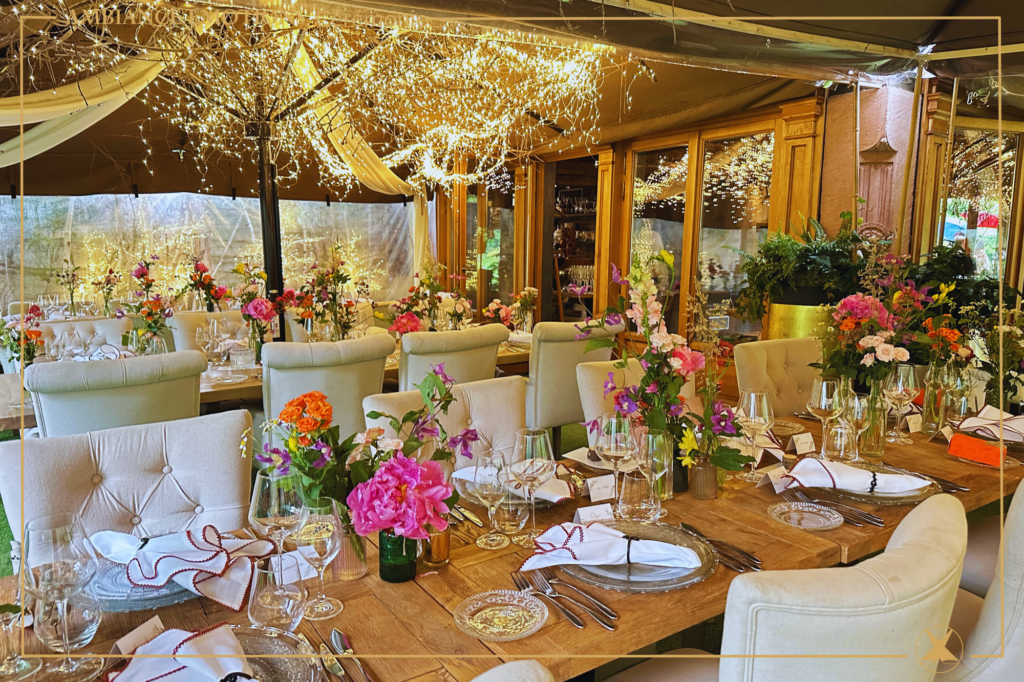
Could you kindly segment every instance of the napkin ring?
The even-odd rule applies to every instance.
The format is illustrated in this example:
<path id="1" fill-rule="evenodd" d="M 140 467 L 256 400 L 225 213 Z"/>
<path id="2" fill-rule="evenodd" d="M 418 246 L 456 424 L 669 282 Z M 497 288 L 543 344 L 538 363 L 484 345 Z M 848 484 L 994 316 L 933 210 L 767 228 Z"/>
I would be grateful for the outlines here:
<path id="1" fill-rule="evenodd" d="M 244 673 L 240 672 L 232 672 L 223 678 L 220 682 L 239 682 L 243 680 L 253 680 L 256 679 Z"/>
<path id="2" fill-rule="evenodd" d="M 642 539 L 636 536 L 625 535 L 623 536 L 627 541 L 627 553 L 626 560 L 627 564 L 631 564 L 630 553 L 632 541 L 639 541 Z"/>
<path id="3" fill-rule="evenodd" d="M 869 493 L 874 494 L 877 484 L 877 472 L 871 472 L 872 480 L 869 489 Z"/>

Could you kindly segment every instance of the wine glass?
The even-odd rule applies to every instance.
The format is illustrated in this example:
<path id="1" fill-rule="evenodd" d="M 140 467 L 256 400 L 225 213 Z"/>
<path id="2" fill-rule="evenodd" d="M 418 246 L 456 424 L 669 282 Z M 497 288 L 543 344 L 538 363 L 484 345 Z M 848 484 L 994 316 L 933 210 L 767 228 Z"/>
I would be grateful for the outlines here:
<path id="1" fill-rule="evenodd" d="M 59 603 L 36 600 L 33 615 L 33 630 L 37 638 L 50 649 L 66 655 L 89 644 L 94 638 L 102 619 L 102 608 L 100 602 L 86 589 L 68 599 L 66 610 L 62 615 Z M 63 633 L 64 627 L 68 630 L 66 647 Z"/>
<path id="2" fill-rule="evenodd" d="M 757 439 L 771 428 L 775 420 L 773 409 L 768 393 L 762 390 L 743 389 L 738 405 L 737 416 L 751 445 L 751 454 L 753 457 L 757 447 Z M 736 479 L 750 482 L 756 482 L 761 478 L 756 469 L 757 464 L 756 455 L 749 472 L 743 472 L 736 474 Z"/>
<path id="3" fill-rule="evenodd" d="M 487 450 L 475 457 L 475 468 L 473 481 L 467 481 L 466 490 L 488 509 L 488 514 L 492 529 L 487 533 L 477 538 L 476 545 L 484 549 L 493 550 L 502 548 L 510 544 L 507 538 L 496 530 L 495 517 L 497 505 L 507 493 L 504 487 L 502 474 L 505 469 L 505 460 L 503 454 L 497 450 Z"/>
<path id="4" fill-rule="evenodd" d="M 269 557 L 255 562 L 249 599 L 248 616 L 251 623 L 257 627 L 266 627 L 293 632 L 305 614 L 306 591 L 300 585 L 301 576 L 297 558 L 290 555 Z"/>
<path id="5" fill-rule="evenodd" d="M 554 476 L 556 465 L 549 437 L 546 430 L 525 428 L 518 431 L 514 450 L 507 466 L 513 479 L 526 489 L 530 506 L 531 520 L 531 530 L 512 539 L 519 546 L 532 548 L 534 539 L 540 534 L 536 529 L 535 506 L 535 498 L 536 490 Z"/>
<path id="6" fill-rule="evenodd" d="M 599 418 L 599 427 L 595 449 L 600 458 L 612 463 L 615 482 L 614 491 L 616 499 L 618 498 L 619 485 L 618 481 L 621 462 L 632 457 L 638 450 L 629 419 L 615 413 L 610 413 Z"/>
<path id="7" fill-rule="evenodd" d="M 660 502 L 673 497 L 672 485 L 673 449 L 673 441 L 671 435 L 664 431 L 658 430 L 650 430 L 642 437 L 641 446 L 641 454 L 646 448 L 647 454 L 651 459 L 651 472 L 655 494 L 659 497 L 659 518 L 667 516 L 668 510 L 660 506 Z"/>
<path id="8" fill-rule="evenodd" d="M 302 527 L 308 516 L 308 510 L 305 506 L 301 478 L 296 473 L 280 474 L 273 466 L 257 472 L 249 513 L 249 523 L 263 534 L 272 538 L 276 546 L 279 558 L 283 556 L 284 540 L 286 536 Z"/>
<path id="9" fill-rule="evenodd" d="M 861 433 L 866 430 L 868 426 L 870 402 L 870 395 L 862 393 L 848 393 L 846 397 L 846 403 L 842 419 L 854 431 L 854 442 L 855 446 L 852 461 L 860 461 L 859 448 L 859 441 Z"/>
<path id="10" fill-rule="evenodd" d="M 640 440 L 641 445 L 635 457 L 637 468 L 623 474 L 622 490 L 617 503 L 617 516 L 624 519 L 642 522 L 654 522 L 660 518 L 662 510 L 660 497 L 656 488 L 655 461 L 658 456 L 658 437 L 646 435 Z"/>
<path id="11" fill-rule="evenodd" d="M 324 585 L 324 573 L 327 566 L 337 557 L 346 538 L 344 534 L 338 502 L 331 498 L 308 498 L 305 503 L 307 518 L 305 524 L 293 537 L 299 551 L 308 563 L 318 571 L 319 589 L 317 596 L 306 604 L 305 617 L 310 620 L 323 620 L 341 613 L 344 607 L 340 600 L 326 596 Z"/>
<path id="12" fill-rule="evenodd" d="M 25 679 L 34 675 L 41 667 L 41 659 L 30 659 L 22 658 L 20 654 L 21 626 L 21 613 L 0 612 L 0 679 L 12 682 Z"/>
<path id="13" fill-rule="evenodd" d="M 914 443 L 902 430 L 904 418 L 904 409 L 917 397 L 919 390 L 914 366 L 906 363 L 899 363 L 885 381 L 883 392 L 885 396 L 897 409 L 897 424 L 894 432 L 887 437 L 888 442 L 905 445 Z"/>
<path id="14" fill-rule="evenodd" d="M 74 513 L 60 513 L 34 519 L 26 525 L 22 564 L 25 590 L 39 601 L 56 604 L 61 641 L 59 650 L 65 656 L 46 664 L 43 679 L 62 682 L 76 682 L 93 679 L 104 663 L 98 658 L 68 659 L 67 655 L 72 649 L 70 640 L 68 605 L 70 599 L 81 592 L 92 579 L 97 569 L 97 562 L 92 545 L 88 542 L 79 516 Z"/>
<path id="15" fill-rule="evenodd" d="M 841 413 L 842 401 L 840 392 L 842 386 L 837 378 L 820 377 L 815 379 L 812 388 L 811 396 L 806 405 L 809 412 L 820 420 L 822 424 L 822 441 L 824 441 L 829 422 Z"/>
<path id="16" fill-rule="evenodd" d="M 211 344 L 211 338 L 208 329 L 202 325 L 196 328 L 195 340 L 197 344 L 207 357 L 209 360 L 209 354 L 210 352 L 209 347 Z"/>

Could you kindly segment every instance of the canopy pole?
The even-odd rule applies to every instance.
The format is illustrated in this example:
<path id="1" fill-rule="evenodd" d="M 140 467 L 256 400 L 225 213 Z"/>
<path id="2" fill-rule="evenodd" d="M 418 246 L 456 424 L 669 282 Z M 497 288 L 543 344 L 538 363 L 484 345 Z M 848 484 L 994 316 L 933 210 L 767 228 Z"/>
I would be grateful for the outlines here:
<path id="1" fill-rule="evenodd" d="M 259 130 L 256 136 L 258 151 L 259 176 L 258 181 L 265 271 L 267 275 L 267 296 L 271 300 L 284 291 L 281 243 L 280 214 L 276 178 L 276 168 L 271 147 L 269 124 L 259 124 Z M 284 340 L 285 320 L 283 310 L 279 317 L 279 329 L 274 340 Z"/>
<path id="2" fill-rule="evenodd" d="M 944 235 L 949 188 L 951 183 L 951 170 L 956 111 L 957 112 L 959 79 L 957 76 L 953 82 L 952 99 L 949 118 L 945 153 L 942 189 L 942 198 L 938 237 L 935 241 L 940 241 Z M 929 245 L 929 252 L 935 244 Z"/>
<path id="3" fill-rule="evenodd" d="M 855 84 L 853 110 L 852 114 L 853 126 L 853 160 L 852 169 L 853 173 L 852 212 L 852 228 L 856 231 L 858 224 L 859 175 L 860 119 L 860 85 L 858 80 Z"/>
<path id="4" fill-rule="evenodd" d="M 898 216 L 898 224 L 896 232 L 896 238 L 897 254 L 903 250 L 903 242 L 906 210 L 914 149 L 922 85 L 922 78 L 924 63 L 918 65 L 912 102 L 912 114 L 910 123 L 908 144 L 906 150 L 904 170 Z"/>

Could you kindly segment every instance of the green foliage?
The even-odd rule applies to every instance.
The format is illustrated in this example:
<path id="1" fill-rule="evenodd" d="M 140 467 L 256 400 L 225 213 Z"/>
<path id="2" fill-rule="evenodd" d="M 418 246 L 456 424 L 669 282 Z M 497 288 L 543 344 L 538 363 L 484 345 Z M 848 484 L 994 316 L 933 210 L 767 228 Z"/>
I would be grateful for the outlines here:
<path id="1" fill-rule="evenodd" d="M 936 246 L 927 256 L 927 262 L 910 270 L 909 277 L 921 285 L 936 287 L 940 284 L 955 284 L 955 289 L 948 294 L 949 308 L 953 313 L 964 306 L 973 305 L 982 318 L 990 318 L 997 315 L 999 304 L 999 279 L 988 277 L 975 278 L 976 267 L 972 257 L 958 244 Z M 1012 309 L 1019 293 L 1014 287 L 1003 283 L 1003 301 L 1006 309 Z"/>

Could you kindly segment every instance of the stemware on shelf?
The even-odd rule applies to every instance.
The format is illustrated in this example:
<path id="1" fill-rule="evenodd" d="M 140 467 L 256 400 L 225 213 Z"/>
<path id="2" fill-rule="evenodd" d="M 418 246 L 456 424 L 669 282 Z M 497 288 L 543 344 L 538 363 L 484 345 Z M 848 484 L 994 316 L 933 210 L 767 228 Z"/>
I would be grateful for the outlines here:
<path id="1" fill-rule="evenodd" d="M 306 593 L 300 583 L 301 577 L 298 561 L 294 555 L 268 557 L 255 563 L 249 597 L 248 614 L 249 620 L 254 626 L 274 628 L 292 633 L 305 615 Z"/>
<path id="2" fill-rule="evenodd" d="M 324 584 L 324 573 L 327 567 L 339 554 L 343 544 L 347 539 L 344 534 L 338 502 L 331 498 L 308 498 L 305 503 L 307 518 L 305 524 L 293 536 L 297 548 L 307 562 L 315 568 L 318 574 L 318 594 L 307 602 L 305 612 L 306 618 L 312 620 L 323 620 L 341 613 L 344 607 L 340 600 L 326 596 Z"/>
<path id="3" fill-rule="evenodd" d="M 531 529 L 512 539 L 516 544 L 525 547 L 533 547 L 533 540 L 541 533 L 536 529 L 535 506 L 536 490 L 554 476 L 557 465 L 553 453 L 549 436 L 545 429 L 524 428 L 517 431 L 515 447 L 508 465 L 512 478 L 526 490 L 530 506 L 531 522 Z"/>
<path id="4" fill-rule="evenodd" d="M 841 393 L 844 388 L 838 378 L 825 377 L 815 378 L 812 388 L 811 396 L 806 405 L 809 412 L 820 420 L 822 424 L 822 439 L 823 443 L 830 422 L 842 412 L 842 398 Z"/>
<path id="5" fill-rule="evenodd" d="M 775 420 L 773 409 L 768 393 L 763 390 L 744 389 L 741 393 L 736 414 L 751 447 L 751 457 L 756 452 L 757 444 L 757 439 L 771 428 Z M 736 474 L 737 479 L 755 483 L 761 478 L 756 469 L 757 463 L 756 459 L 750 464 L 750 470 Z"/>
<path id="6" fill-rule="evenodd" d="M 888 442 L 899 444 L 912 444 L 913 442 L 902 430 L 904 419 L 904 411 L 918 395 L 919 389 L 914 366 L 906 363 L 899 363 L 894 369 L 887 379 L 883 388 L 885 398 L 897 409 L 897 421 L 895 429 L 887 438 Z"/>
<path id="7" fill-rule="evenodd" d="M 595 449 L 599 457 L 612 463 L 615 484 L 614 488 L 615 498 L 618 499 L 619 487 L 619 473 L 622 462 L 628 460 L 636 454 L 638 448 L 631 424 L 629 419 L 615 413 L 600 416 Z"/>
<path id="8" fill-rule="evenodd" d="M 65 656 L 50 661 L 44 668 L 41 679 L 56 682 L 77 682 L 92 679 L 102 667 L 102 659 L 88 657 L 72 659 L 66 656 L 74 649 L 69 616 L 69 600 L 81 593 L 95 575 L 98 565 L 94 551 L 86 536 L 79 515 L 72 513 L 59 513 L 31 520 L 25 527 L 25 541 L 22 558 L 22 568 L 26 591 L 38 601 L 56 605 L 57 630 L 60 634 L 59 652 Z"/>
<path id="9" fill-rule="evenodd" d="M 476 545 L 484 549 L 491 550 L 503 548 L 509 544 L 508 538 L 499 532 L 495 522 L 496 510 L 503 497 L 507 494 L 503 483 L 505 467 L 505 457 L 499 450 L 487 450 L 475 457 L 474 479 L 466 483 L 467 491 L 487 508 L 491 527 L 487 533 L 477 538 Z"/>
<path id="10" fill-rule="evenodd" d="M 256 475 L 249 513 L 249 523 L 264 535 L 272 538 L 277 548 L 278 557 L 283 556 L 284 538 L 301 528 L 306 521 L 309 512 L 305 505 L 301 478 L 297 473 L 281 474 L 271 467 L 262 470 Z"/>

